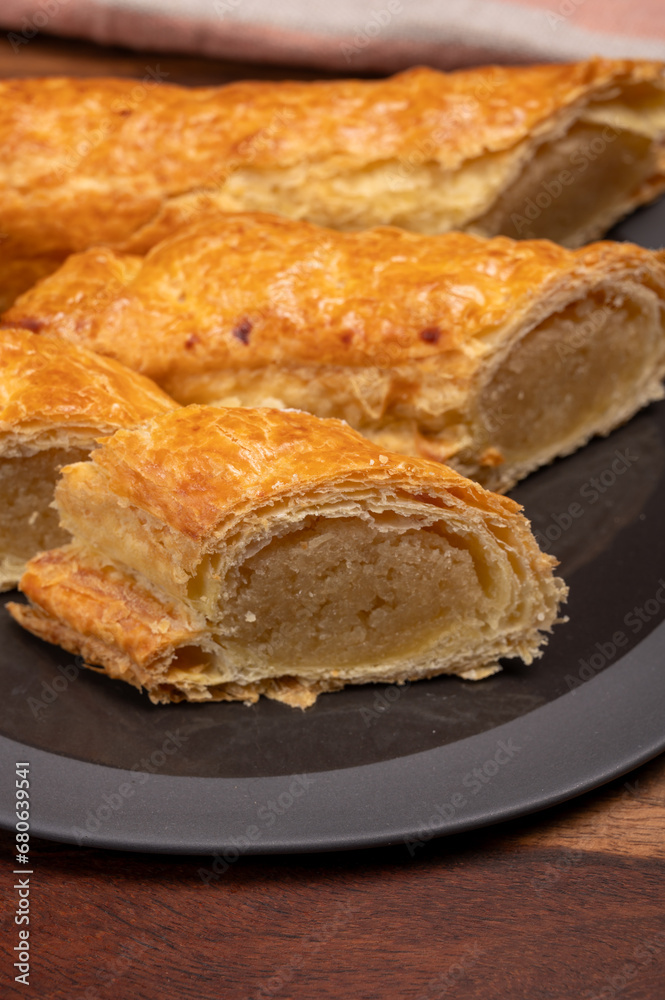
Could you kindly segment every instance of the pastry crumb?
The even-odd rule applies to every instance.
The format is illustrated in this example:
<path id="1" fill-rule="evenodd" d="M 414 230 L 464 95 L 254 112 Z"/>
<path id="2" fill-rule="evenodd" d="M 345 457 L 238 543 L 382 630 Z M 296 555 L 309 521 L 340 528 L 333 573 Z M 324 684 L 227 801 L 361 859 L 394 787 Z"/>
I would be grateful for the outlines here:
<path id="1" fill-rule="evenodd" d="M 488 447 L 481 455 L 479 461 L 482 466 L 497 467 L 504 463 L 504 457 L 500 450 L 493 447 Z"/>

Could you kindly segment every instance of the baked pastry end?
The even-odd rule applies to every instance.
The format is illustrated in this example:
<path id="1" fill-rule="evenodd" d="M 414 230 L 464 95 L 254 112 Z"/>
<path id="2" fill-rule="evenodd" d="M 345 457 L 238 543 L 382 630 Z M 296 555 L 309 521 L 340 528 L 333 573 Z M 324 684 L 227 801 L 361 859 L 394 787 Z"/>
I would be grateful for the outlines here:
<path id="1" fill-rule="evenodd" d="M 519 507 L 510 499 L 492 494 L 441 465 L 384 452 L 342 423 L 297 412 L 191 406 L 107 439 L 88 461 L 66 468 L 56 494 L 58 509 L 75 542 L 37 556 L 29 563 L 20 585 L 31 605 L 9 605 L 13 618 L 35 634 L 64 647 L 113 676 L 146 689 L 153 701 L 255 700 L 260 694 L 303 708 L 321 692 L 369 682 L 401 683 L 447 673 L 475 680 L 494 672 L 501 657 L 521 657 L 527 664 L 540 655 L 567 588 L 554 574 L 555 560 L 541 552 Z"/>
<path id="2" fill-rule="evenodd" d="M 62 545 L 69 539 L 68 532 L 60 527 L 58 514 L 52 504 L 55 485 L 64 466 L 85 460 L 101 437 L 176 407 L 174 402 L 151 381 L 115 362 L 56 338 L 42 337 L 26 329 L 0 330 L 0 493 L 0 591 L 15 587 L 29 558 L 40 551 Z"/>

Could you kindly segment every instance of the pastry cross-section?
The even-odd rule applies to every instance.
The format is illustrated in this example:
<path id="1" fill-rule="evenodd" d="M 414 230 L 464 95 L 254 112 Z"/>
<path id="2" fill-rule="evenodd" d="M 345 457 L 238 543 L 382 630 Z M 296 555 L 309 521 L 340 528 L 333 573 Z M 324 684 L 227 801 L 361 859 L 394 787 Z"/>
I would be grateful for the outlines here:
<path id="1" fill-rule="evenodd" d="M 0 330 L 0 536 L 0 590 L 15 586 L 28 559 L 38 552 L 64 543 L 71 536 L 59 526 L 58 514 L 52 505 L 55 484 L 62 466 L 85 459 L 101 437 L 173 409 L 177 405 L 150 380 L 113 361 L 56 338 L 41 338 L 28 330 Z"/>
<path id="2" fill-rule="evenodd" d="M 189 406 L 108 438 L 86 461 L 66 468 L 55 495 L 63 525 L 74 535 L 72 544 L 38 555 L 27 567 L 20 586 L 30 603 L 9 605 L 13 617 L 36 635 L 83 656 L 88 663 L 148 691 L 153 701 L 255 700 L 261 693 L 304 708 L 321 692 L 368 682 L 403 682 L 450 672 L 475 680 L 495 671 L 501 657 L 520 657 L 527 663 L 540 654 L 567 590 L 554 573 L 555 560 L 541 552 L 517 503 L 487 491 L 442 465 L 383 451 L 338 420 L 322 420 L 302 412 Z"/>

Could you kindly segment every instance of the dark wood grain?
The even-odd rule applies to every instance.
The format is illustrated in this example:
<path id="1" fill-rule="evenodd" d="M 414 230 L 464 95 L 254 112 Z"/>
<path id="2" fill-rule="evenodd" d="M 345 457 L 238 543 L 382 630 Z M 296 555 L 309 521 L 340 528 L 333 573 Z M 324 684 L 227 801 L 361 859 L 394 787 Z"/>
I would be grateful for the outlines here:
<path id="1" fill-rule="evenodd" d="M 665 923 L 663 883 L 663 812 L 665 808 L 665 760 L 664 756 L 631 775 L 567 805 L 529 819 L 426 845 L 412 858 L 405 847 L 342 854 L 238 859 L 224 874 L 212 879 L 211 859 L 128 854 L 35 842 L 31 931 L 34 948 L 30 996 L 67 1000 L 300 1000 L 462 997 L 469 1000 L 579 1000 L 598 996 L 628 1000 L 661 1000 L 665 993 Z M 3 925 L 3 998 L 26 996 L 29 990 L 11 984 L 11 950 L 15 936 L 8 915 Z M 11 836 L 3 833 L 5 900 L 12 884 Z"/>
<path id="2" fill-rule="evenodd" d="M 418 1000 L 456 997 L 470 1000 L 662 1000 L 665 996 L 665 926 L 663 876 L 665 853 L 665 756 L 623 779 L 567 805 L 521 822 L 427 844 L 411 858 L 405 847 L 334 855 L 239 859 L 222 875 L 213 878 L 211 859 L 134 855 L 32 841 L 31 915 L 32 971 L 29 988 L 13 983 L 13 837 L 3 832 L 0 998 L 28 997 L 50 1000 Z M 143 76 L 146 66 L 159 64 L 175 83 L 214 83 L 242 77 L 314 77 L 314 72 L 99 48 L 95 45 L 37 37 L 16 56 L 7 44 L 0 45 L 0 76 L 54 74 Z"/>

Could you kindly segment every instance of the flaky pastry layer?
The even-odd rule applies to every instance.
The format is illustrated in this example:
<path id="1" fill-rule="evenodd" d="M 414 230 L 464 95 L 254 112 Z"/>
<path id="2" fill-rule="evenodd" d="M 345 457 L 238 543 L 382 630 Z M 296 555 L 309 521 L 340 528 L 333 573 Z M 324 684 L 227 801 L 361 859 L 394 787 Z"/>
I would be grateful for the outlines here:
<path id="1" fill-rule="evenodd" d="M 576 449 L 594 434 L 606 433 L 662 393 L 661 380 L 665 371 L 665 261 L 662 255 L 630 244 L 598 243 L 573 252 L 547 241 L 490 240 L 462 233 L 422 236 L 387 227 L 346 234 L 266 214 L 218 214 L 187 226 L 142 257 L 100 248 L 72 256 L 60 270 L 20 298 L 2 318 L 3 325 L 21 324 L 80 343 L 150 376 L 179 402 L 300 408 L 322 417 L 340 417 L 387 449 L 445 461 L 494 489 L 503 490 L 540 465 Z"/>
<path id="2" fill-rule="evenodd" d="M 353 683 L 392 682 L 452 672 L 474 680 L 496 670 L 499 657 L 519 656 L 527 662 L 538 656 L 567 590 L 553 572 L 555 561 L 540 551 L 517 503 L 488 492 L 442 465 L 386 453 L 342 423 L 299 412 L 189 406 L 106 439 L 89 460 L 67 467 L 55 494 L 63 525 L 74 535 L 74 544 L 35 557 L 20 582 L 31 606 L 9 605 L 14 618 L 31 631 L 82 656 L 111 675 L 145 688 L 154 701 L 253 700 L 261 693 L 304 707 L 319 693 Z"/>
<path id="3" fill-rule="evenodd" d="M 27 560 L 40 550 L 64 543 L 70 536 L 59 527 L 57 513 L 52 508 L 54 486 L 62 465 L 83 460 L 101 437 L 173 409 L 178 405 L 150 380 L 115 361 L 58 338 L 44 338 L 24 329 L 0 330 L 0 555 L 0 590 L 16 585 Z"/>
<path id="4" fill-rule="evenodd" d="M 665 99 L 662 63 L 596 59 L 567 65 L 489 67 L 445 73 L 419 67 L 388 79 L 303 82 L 238 82 L 222 87 L 191 88 L 119 79 L 23 79 L 0 81 L 0 245 L 1 308 L 68 254 L 99 244 L 142 253 L 183 223 L 216 208 L 228 211 L 269 211 L 348 231 L 387 223 L 428 234 L 466 228 L 482 234 L 552 238 L 572 247 L 600 236 L 621 216 L 664 188 Z"/>

